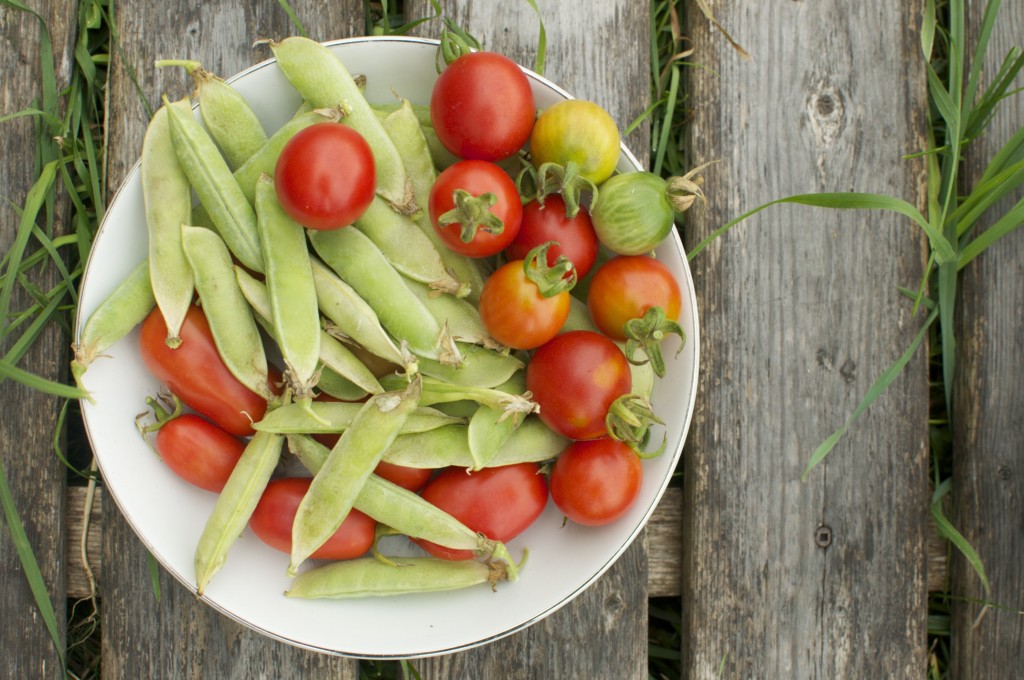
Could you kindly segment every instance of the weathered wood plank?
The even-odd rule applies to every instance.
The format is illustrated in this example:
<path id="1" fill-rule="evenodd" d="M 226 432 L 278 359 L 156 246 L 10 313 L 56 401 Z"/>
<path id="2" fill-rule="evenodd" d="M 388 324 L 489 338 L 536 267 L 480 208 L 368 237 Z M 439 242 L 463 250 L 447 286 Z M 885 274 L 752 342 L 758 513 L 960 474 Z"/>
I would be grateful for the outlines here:
<path id="1" fill-rule="evenodd" d="M 1019 230 L 996 243 L 963 270 L 957 308 L 957 372 L 953 407 L 954 447 L 953 496 L 955 524 L 980 554 L 993 590 L 987 595 L 972 568 L 958 553 L 951 562 L 952 590 L 954 595 L 951 669 L 952 677 L 969 678 L 997 677 L 1024 666 L 1024 618 L 1014 612 L 975 604 L 982 600 L 1015 610 L 1024 610 L 1024 526 L 1020 510 L 1024 489 L 1024 335 L 1024 234 Z M 1007 139 L 1024 125 L 1024 101 L 1019 94 L 1006 102 L 986 133 L 970 145 L 964 170 L 968 188 L 982 174 L 985 164 Z M 1024 4 L 1003 2 L 982 70 L 983 87 L 990 82 L 1010 47 L 1021 47 L 1024 34 Z M 969 35 L 978 35 L 984 2 L 969 2 Z M 1016 195 L 994 206 L 992 215 L 1001 215 L 1024 196 L 1024 190 L 1017 190 Z M 990 216 L 984 223 L 985 227 L 996 219 Z M 1015 87 L 1024 85 L 1019 77 Z"/>
<path id="2" fill-rule="evenodd" d="M 60 628 L 65 616 L 65 563 L 61 558 L 64 540 L 66 470 L 53 451 L 52 443 L 61 401 L 7 379 L 0 390 L 0 448 L 3 471 L 46 585 Z M 32 3 L 39 16 L 0 5 L 0 101 L 0 116 L 39 106 L 42 93 L 40 66 L 40 20 L 44 21 L 52 40 L 58 90 L 67 85 L 75 36 L 75 3 L 58 0 Z M 0 606 L 5 622 L 0 628 L 0 655 L 6 678 L 38 678 L 61 677 L 62 671 L 57 652 L 31 592 L 5 520 L 0 518 Z M 15 240 L 21 218 L 14 206 L 22 206 L 37 173 L 34 124 L 31 118 L 3 122 L 0 149 L 0 252 L 7 253 Z M 43 331 L 18 366 L 51 380 L 64 381 L 69 341 L 55 325 Z M 59 281 L 55 267 L 48 267 L 43 271 L 28 272 L 29 279 L 43 290 L 49 290 Z M 58 201 L 53 237 L 66 232 L 67 201 Z M 17 286 L 9 308 L 13 313 L 28 308 L 34 301 Z M 15 330 L 0 350 L 6 354 L 20 331 Z M 30 242 L 29 253 L 37 247 Z"/>
<path id="3" fill-rule="evenodd" d="M 927 380 L 924 350 L 917 353 L 906 370 L 804 483 L 800 475 L 814 448 L 851 413 L 872 382 L 905 350 L 921 323 L 896 287 L 917 285 L 923 270 L 923 238 L 904 220 L 885 214 L 778 207 L 765 212 L 734 229 L 692 262 L 702 320 L 702 372 L 696 412 L 684 461 L 682 675 L 693 678 L 732 677 L 826 678 L 915 677 L 923 673 L 926 650 Z M 686 5 L 698 69 L 688 70 L 693 117 L 689 145 L 694 163 L 721 159 L 707 174 L 708 207 L 688 215 L 687 242 L 692 245 L 734 216 L 770 200 L 797 193 L 853 190 L 891 193 L 921 204 L 924 163 L 902 160 L 903 154 L 923 148 L 926 119 L 925 78 L 917 31 L 920 3 L 824 1 L 820 2 L 756 3 L 707 2 L 718 18 L 754 57 L 751 63 L 742 61 L 692 2 Z"/>
<path id="4" fill-rule="evenodd" d="M 477 650 L 422 661 L 416 666 L 424 678 L 573 677 L 646 678 L 647 549 L 644 534 L 603 578 L 574 601 L 547 619 L 518 634 Z M 601 103 L 623 128 L 642 112 L 649 100 L 648 3 L 620 0 L 589 4 L 583 12 L 578 4 L 543 0 L 537 2 L 547 28 L 546 76 L 576 96 Z M 536 53 L 537 17 L 526 3 L 484 3 L 461 0 L 442 4 L 452 18 L 480 40 L 486 49 L 497 51 L 528 67 L 533 65 Z M 646 125 L 626 140 L 638 158 L 646 159 L 649 152 Z M 409 17 L 432 15 L 428 2 L 408 0 L 405 7 Z M 440 27 L 436 21 L 420 27 L 420 34 L 437 38 Z"/>
<path id="5" fill-rule="evenodd" d="M 356 664 L 350 660 L 307 652 L 263 637 L 216 613 L 161 570 L 159 600 L 154 596 L 146 550 L 111 502 L 104 507 L 102 590 L 103 618 L 103 674 L 108 678 L 205 677 L 356 677 Z M 280 4 L 273 0 L 203 3 L 196 1 L 168 3 L 147 1 L 116 4 L 116 21 L 124 57 L 113 62 L 110 77 L 110 107 L 108 123 L 110 189 L 115 188 L 138 158 L 148 117 L 128 71 L 132 70 L 144 95 L 155 108 L 162 92 L 180 96 L 191 90 L 181 69 L 156 70 L 152 65 L 157 58 L 187 58 L 200 60 L 208 70 L 227 76 L 269 56 L 265 50 L 252 50 L 255 38 L 284 36 L 296 33 Z M 313 38 L 323 40 L 361 33 L 363 26 L 362 2 L 324 3 L 300 0 L 290 3 Z"/>

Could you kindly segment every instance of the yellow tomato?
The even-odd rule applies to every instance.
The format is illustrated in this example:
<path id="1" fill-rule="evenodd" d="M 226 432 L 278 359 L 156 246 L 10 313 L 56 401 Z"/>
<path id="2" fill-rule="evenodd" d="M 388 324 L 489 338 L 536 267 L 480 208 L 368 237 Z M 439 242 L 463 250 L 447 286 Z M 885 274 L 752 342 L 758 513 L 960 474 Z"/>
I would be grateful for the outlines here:
<path id="1" fill-rule="evenodd" d="M 536 121 L 530 139 L 530 151 L 534 165 L 538 167 L 544 163 L 553 162 L 563 166 L 572 161 L 578 164 L 580 176 L 598 184 L 610 177 L 614 171 L 620 154 L 620 135 L 616 124 L 608 112 L 595 103 L 583 100 L 571 99 L 556 103 L 542 112 Z"/>

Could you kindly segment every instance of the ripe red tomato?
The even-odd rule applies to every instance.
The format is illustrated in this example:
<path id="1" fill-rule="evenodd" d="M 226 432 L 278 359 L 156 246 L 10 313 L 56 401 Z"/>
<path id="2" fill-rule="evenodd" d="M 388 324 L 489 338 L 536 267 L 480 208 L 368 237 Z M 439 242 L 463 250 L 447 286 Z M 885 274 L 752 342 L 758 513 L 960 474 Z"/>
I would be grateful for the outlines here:
<path id="1" fill-rule="evenodd" d="M 220 358 L 206 317 L 198 307 L 193 306 L 188 311 L 180 331 L 181 345 L 174 350 L 166 346 L 167 328 L 159 309 L 154 309 L 140 326 L 140 355 L 148 371 L 188 406 L 211 420 L 229 433 L 238 436 L 245 436 L 254 434 L 252 423 L 261 420 L 266 412 L 267 404 L 263 398 L 239 382 L 231 373 Z"/>
<path id="2" fill-rule="evenodd" d="M 395 464 L 380 460 L 375 469 L 374 474 L 401 487 L 414 492 L 418 491 L 424 487 L 433 475 L 434 470 L 425 468 L 415 468 Z"/>
<path id="3" fill-rule="evenodd" d="M 308 478 L 278 478 L 269 482 L 250 518 L 249 525 L 257 537 L 271 547 L 285 553 L 291 553 L 292 527 L 297 509 L 312 480 Z M 328 541 L 312 554 L 313 559 L 341 560 L 358 557 L 366 553 L 372 546 L 377 523 L 359 510 L 352 509 L 341 525 Z"/>
<path id="4" fill-rule="evenodd" d="M 465 160 L 451 165 L 438 176 L 433 185 L 429 197 L 429 213 L 435 229 L 443 241 L 451 250 L 469 257 L 486 257 L 500 252 L 517 236 L 522 218 L 522 205 L 515 183 L 501 167 L 487 161 Z"/>
<path id="5" fill-rule="evenodd" d="M 555 336 L 563 326 L 570 310 L 570 294 L 567 288 L 549 297 L 545 297 L 536 283 L 528 278 L 523 260 L 514 260 L 501 266 L 487 279 L 481 292 L 479 307 L 481 318 L 489 334 L 502 345 L 516 349 L 532 349 L 540 346 Z"/>
<path id="6" fill-rule="evenodd" d="M 430 104 L 431 121 L 440 141 L 447 149 L 460 158 L 496 161 L 512 156 L 523 146 L 529 137 L 535 119 L 535 105 L 532 90 L 528 78 L 515 62 L 497 53 L 482 51 L 464 54 L 448 65 L 438 78 L 433 88 Z"/>
<path id="7" fill-rule="evenodd" d="M 469 472 L 463 468 L 449 468 L 443 471 L 422 490 L 421 496 L 459 520 L 469 528 L 495 540 L 506 542 L 522 533 L 539 517 L 547 503 L 548 489 L 546 478 L 540 472 L 536 463 L 521 463 Z M 434 556 L 452 560 L 470 559 L 474 556 L 469 550 L 453 550 L 422 540 L 415 540 L 417 544 Z"/>
<path id="8" fill-rule="evenodd" d="M 608 438 L 585 441 L 578 441 L 571 444 L 558 456 L 549 479 L 552 499 L 558 508 L 571 520 L 582 525 L 595 526 L 605 525 L 619 518 L 632 506 L 639 494 L 642 480 L 642 467 L 640 458 L 624 443 Z"/>
<path id="9" fill-rule="evenodd" d="M 161 458 L 176 475 L 197 487 L 214 492 L 221 491 L 245 448 L 246 443 L 199 416 L 187 413 L 163 423 L 157 432 L 154 445 Z"/>
<path id="10" fill-rule="evenodd" d="M 575 266 L 578 278 L 582 279 L 590 272 L 598 255 L 599 243 L 586 208 L 581 206 L 574 218 L 566 217 L 565 201 L 559 195 L 551 195 L 544 198 L 544 204 L 532 201 L 524 206 L 521 226 L 518 235 L 504 251 L 509 260 L 522 259 L 535 247 L 551 240 L 559 244 L 548 251 L 548 261 L 552 266 L 560 254 L 566 256 Z"/>
<path id="11" fill-rule="evenodd" d="M 274 178 L 276 194 L 283 210 L 296 221 L 307 227 L 320 230 L 330 230 L 348 226 L 361 216 L 373 199 L 376 189 L 376 170 L 371 148 L 362 136 L 350 127 L 339 123 L 325 122 L 305 128 L 292 137 L 282 150 L 276 164 Z"/>
<path id="12" fill-rule="evenodd" d="M 649 308 L 656 306 L 663 308 L 667 319 L 678 320 L 681 307 L 681 294 L 679 286 L 669 269 L 661 262 L 647 255 L 621 256 L 610 259 L 597 269 L 591 281 L 587 299 L 588 308 L 595 323 L 601 331 L 614 339 L 622 340 L 626 338 L 623 328 L 626 322 L 635 318 L 641 318 Z"/>
<path id="13" fill-rule="evenodd" d="M 544 423 L 557 432 L 571 439 L 581 440 L 598 438 L 606 434 L 605 418 L 612 403 L 619 397 L 629 392 L 632 386 L 631 372 L 624 354 L 612 340 L 599 333 L 581 330 L 564 333 L 541 346 L 535 351 L 526 371 L 527 388 L 540 408 L 538 415 Z"/>

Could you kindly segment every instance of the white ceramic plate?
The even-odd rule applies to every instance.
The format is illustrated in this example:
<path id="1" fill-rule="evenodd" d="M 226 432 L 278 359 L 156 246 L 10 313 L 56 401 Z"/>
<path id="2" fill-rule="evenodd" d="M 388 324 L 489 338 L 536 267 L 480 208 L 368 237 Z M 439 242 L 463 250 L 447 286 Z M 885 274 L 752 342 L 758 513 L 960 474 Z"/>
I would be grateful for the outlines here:
<path id="1" fill-rule="evenodd" d="M 485 586 L 458 592 L 347 601 L 309 601 L 286 598 L 288 556 L 265 547 L 248 529 L 232 549 L 224 568 L 215 576 L 203 599 L 224 614 L 269 636 L 309 649 L 367 658 L 409 658 L 451 652 L 486 643 L 529 626 L 571 601 L 606 571 L 638 535 L 664 491 L 679 458 L 694 406 L 697 378 L 699 335 L 693 284 L 680 240 L 674 231 L 658 251 L 658 257 L 672 270 L 683 290 L 682 326 L 688 339 L 680 355 L 674 356 L 676 345 L 667 346 L 668 374 L 656 385 L 653 401 L 656 411 L 667 423 L 667 453 L 645 463 L 642 494 L 627 515 L 612 525 L 597 529 L 563 524 L 559 512 L 551 503 L 533 527 L 508 546 L 516 556 L 527 546 L 531 554 L 518 582 L 501 584 L 495 593 Z M 85 424 L 109 494 L 150 551 L 168 571 L 194 592 L 193 553 L 215 498 L 177 479 L 142 441 L 133 421 L 148 396 L 156 394 L 160 386 L 144 369 L 137 350 L 137 333 L 131 334 L 90 367 L 83 380 L 96 401 L 82 405 Z M 373 102 L 394 102 L 394 91 L 416 103 L 427 103 L 435 76 L 433 41 L 405 38 L 360 38 L 329 43 L 351 72 L 368 76 L 367 97 Z M 147 253 L 139 167 L 135 167 L 114 199 L 101 226 L 84 275 L 78 326 Z M 273 61 L 263 62 L 229 81 L 247 98 L 270 132 L 290 117 L 301 101 Z M 570 95 L 549 81 L 529 73 L 538 107 L 545 107 Z M 640 166 L 624 147 L 618 168 L 624 172 Z"/>

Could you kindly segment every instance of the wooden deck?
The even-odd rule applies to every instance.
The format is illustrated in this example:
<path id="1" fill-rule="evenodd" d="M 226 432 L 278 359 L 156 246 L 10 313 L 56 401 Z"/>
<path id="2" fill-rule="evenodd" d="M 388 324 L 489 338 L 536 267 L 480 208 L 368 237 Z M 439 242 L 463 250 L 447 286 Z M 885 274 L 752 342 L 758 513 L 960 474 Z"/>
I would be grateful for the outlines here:
<path id="1" fill-rule="evenodd" d="M 944 587 L 947 546 L 929 527 L 928 354 L 921 350 L 886 395 L 867 411 L 822 465 L 801 482 L 801 472 L 813 448 L 850 414 L 875 378 L 902 352 L 921 325 L 896 288 L 917 285 L 927 257 L 926 241 L 906 220 L 887 214 L 776 207 L 735 228 L 692 262 L 703 334 L 698 405 L 683 458 L 684 486 L 667 494 L 648 529 L 604 577 L 570 605 L 522 632 L 476 650 L 416 662 L 422 678 L 647 678 L 647 598 L 681 597 L 683 678 L 914 678 L 924 676 L 927 662 L 927 593 Z M 743 62 L 692 2 L 681 4 L 699 68 L 686 70 L 692 163 L 719 160 L 706 174 L 707 207 L 691 212 L 683 236 L 690 247 L 727 220 L 768 200 L 795 193 L 856 190 L 895 194 L 923 208 L 926 197 L 924 161 L 902 158 L 926 146 L 926 78 L 918 33 L 923 3 L 881 0 L 766 3 L 708 2 L 718 18 L 754 58 Z M 1024 232 L 1017 232 L 967 267 L 962 298 L 957 456 L 953 515 L 987 563 L 995 602 L 1022 608 L 1024 420 Z M 267 639 L 215 613 L 162 571 L 160 601 L 154 598 L 146 549 L 101 492 L 92 508 L 89 549 L 102 605 L 104 678 L 359 677 L 356 661 L 309 652 Z M 228 75 L 266 57 L 252 41 L 294 33 L 287 16 L 275 0 L 134 0 L 113 5 L 121 46 L 110 67 L 107 139 L 110 196 L 138 158 L 147 118 L 142 100 L 188 89 L 180 70 L 153 70 L 155 58 L 187 57 Z M 0 445 L 3 467 L 60 620 L 67 600 L 88 592 L 79 552 L 85 492 L 66 488 L 64 468 L 50 450 L 60 402 L 6 382 L 0 390 Z M 649 7 L 639 0 L 580 3 L 538 0 L 547 32 L 547 76 L 575 94 L 604 104 L 623 128 L 650 105 Z M 58 658 L 24 577 L 8 530 L 0 531 L 0 678 L 59 677 Z M 964 599 L 953 604 L 955 678 L 1008 677 L 1024 664 L 1024 620 L 1013 612 L 982 608 Z M 447 0 L 444 8 L 488 47 L 530 66 L 537 41 L 537 18 L 527 3 Z M 38 24 L 30 15 L 3 7 L 0 11 L 0 115 L 24 108 L 38 95 Z M 0 139 L 0 184 L 5 200 L 20 206 L 33 178 L 31 122 L 7 121 Z M 312 39 L 328 40 L 363 33 L 363 1 L 290 1 Z M 75 1 L 49 0 L 32 3 L 51 29 L 58 77 L 66 77 L 73 59 Z M 60 331 L 55 328 L 20 365 L 54 379 L 65 377 L 69 353 Z M 1024 36 L 1024 9 L 1005 2 L 994 57 Z M 986 598 L 963 560 L 951 560 L 954 596 Z M 0 206 L 0 249 L 10 249 L 19 219 L 6 202 Z M 1005 137 L 1024 117 L 1020 97 L 996 126 Z M 647 158 L 649 131 L 641 125 L 626 141 L 639 158 Z M 430 14 L 427 0 L 405 0 L 409 15 Z M 983 154 L 968 162 L 968 172 L 978 174 Z"/>

